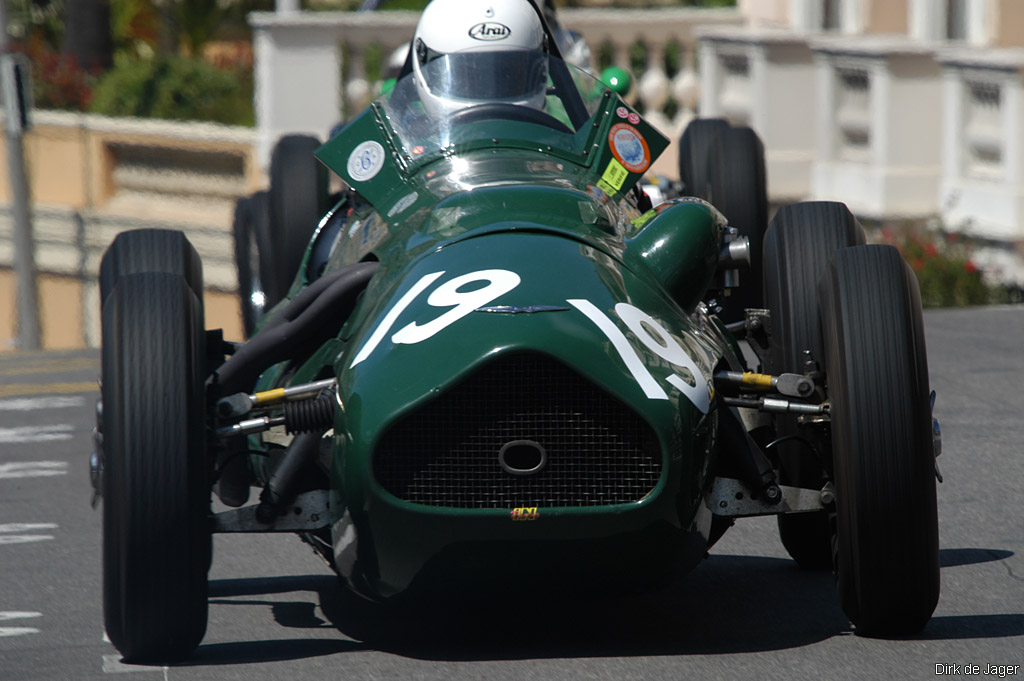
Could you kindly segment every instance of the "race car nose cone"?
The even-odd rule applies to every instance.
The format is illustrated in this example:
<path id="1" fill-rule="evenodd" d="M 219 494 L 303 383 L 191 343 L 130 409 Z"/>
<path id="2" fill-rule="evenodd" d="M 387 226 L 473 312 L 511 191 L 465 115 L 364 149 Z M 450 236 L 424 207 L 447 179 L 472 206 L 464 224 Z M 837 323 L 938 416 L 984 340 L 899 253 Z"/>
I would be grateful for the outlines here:
<path id="1" fill-rule="evenodd" d="M 499 449 L 498 461 L 503 470 L 512 475 L 523 476 L 538 474 L 547 464 L 547 453 L 543 446 L 533 440 L 516 440 L 507 443 Z"/>

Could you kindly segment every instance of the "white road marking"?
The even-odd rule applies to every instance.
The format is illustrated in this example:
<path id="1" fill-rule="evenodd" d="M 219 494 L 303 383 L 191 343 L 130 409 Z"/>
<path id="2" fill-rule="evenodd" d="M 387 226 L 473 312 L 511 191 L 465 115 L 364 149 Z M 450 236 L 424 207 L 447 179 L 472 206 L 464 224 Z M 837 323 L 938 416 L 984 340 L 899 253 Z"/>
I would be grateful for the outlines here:
<path id="1" fill-rule="evenodd" d="M 59 424 L 61 425 L 38 426 L 27 426 L 8 428 L 0 428 L 0 444 L 32 443 L 72 439 L 73 426 L 69 424 Z"/>
<path id="2" fill-rule="evenodd" d="M 0 464 L 0 479 L 12 478 L 45 477 L 67 474 L 68 463 L 59 461 L 40 461 L 38 462 L 13 462 Z"/>
<path id="3" fill-rule="evenodd" d="M 29 411 L 47 409 L 69 408 L 82 407 L 85 403 L 85 397 L 63 396 L 50 396 L 52 397 L 18 398 L 0 400 L 0 411 Z"/>
<path id="4" fill-rule="evenodd" d="M 29 627 L 0 627 L 0 638 L 7 637 L 11 637 L 32 634 L 40 633 L 40 629 Z"/>
<path id="5" fill-rule="evenodd" d="M 121 656 L 116 654 L 111 655 L 102 655 L 102 671 L 105 673 L 125 673 L 148 672 L 162 672 L 166 680 L 168 668 L 159 666 L 134 665 L 121 662 Z"/>
<path id="6" fill-rule="evenodd" d="M 0 533 L 12 533 L 53 529 L 57 529 L 58 525 L 51 523 L 10 523 L 6 524 L 0 524 Z"/>
<path id="7" fill-rule="evenodd" d="M 46 540 L 53 539 L 53 535 L 25 535 L 17 533 L 28 533 L 28 531 L 38 531 L 41 529 L 56 529 L 57 527 L 53 522 L 9 522 L 5 524 L 0 524 L 0 546 L 7 544 L 30 544 L 34 542 L 45 542 Z"/>
<path id="8" fill-rule="evenodd" d="M 0 536 L 0 545 L 7 545 L 37 542 L 54 539 L 54 536 L 50 535 L 11 535 L 7 536 Z"/>
<path id="9" fill-rule="evenodd" d="M 16 611 L 0 611 L 0 622 L 23 619 L 29 619 L 43 616 L 38 612 Z M 38 633 L 40 633 L 39 629 L 32 627 L 6 627 L 0 626 L 0 637 L 8 637 Z"/>
<path id="10" fill-rule="evenodd" d="M 0 546 L 7 544 L 30 544 L 34 542 L 44 542 L 47 540 L 53 539 L 53 535 L 25 535 L 19 533 L 29 533 L 29 531 L 38 531 L 42 529 L 57 529 L 56 523 L 48 522 L 9 522 L 5 524 L 0 524 Z"/>

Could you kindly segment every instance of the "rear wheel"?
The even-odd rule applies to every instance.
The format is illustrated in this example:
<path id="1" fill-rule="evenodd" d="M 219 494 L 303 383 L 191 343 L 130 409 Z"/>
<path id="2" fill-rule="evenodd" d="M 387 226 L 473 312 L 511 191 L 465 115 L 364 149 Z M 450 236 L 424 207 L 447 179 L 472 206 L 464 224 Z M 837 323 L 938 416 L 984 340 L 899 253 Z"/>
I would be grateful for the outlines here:
<path id="1" fill-rule="evenodd" d="M 819 326 L 817 285 L 833 254 L 841 248 L 864 244 L 865 236 L 862 228 L 846 206 L 836 202 L 808 202 L 784 206 L 776 213 L 765 235 L 764 248 L 764 303 L 771 315 L 772 339 L 770 353 L 766 359 L 766 374 L 804 373 L 804 352 L 809 350 L 815 361 L 823 361 L 821 335 Z M 813 429 L 799 426 L 797 417 L 790 415 L 775 415 L 776 432 L 789 440 L 780 443 L 776 450 L 780 465 L 780 480 L 783 484 L 809 488 L 821 488 L 826 480 L 826 466 L 830 456 L 830 446 L 827 439 Z M 833 563 L 830 525 L 827 511 L 777 516 L 780 538 L 788 553 L 802 567 L 812 569 L 832 569 Z"/>
<path id="2" fill-rule="evenodd" d="M 763 144 L 752 128 L 744 127 L 727 127 L 716 134 L 709 151 L 708 162 L 708 200 L 725 215 L 730 226 L 734 227 L 748 239 L 750 247 L 750 269 L 740 273 L 741 285 L 719 303 L 724 307 L 720 315 L 727 323 L 744 320 L 744 308 L 762 308 L 762 252 L 764 235 L 768 224 L 765 157 Z"/>
<path id="3" fill-rule="evenodd" d="M 719 132 L 729 127 L 729 123 L 724 118 L 695 118 L 689 122 L 680 139 L 679 148 L 679 175 L 687 195 L 707 199 L 708 195 L 707 185 L 708 179 L 708 155 L 715 138 Z"/>
<path id="4" fill-rule="evenodd" d="M 181 275 L 151 272 L 122 276 L 103 306 L 102 388 L 104 409 L 103 548 L 104 616 L 107 633 L 117 649 L 130 661 L 165 662 L 187 657 L 204 636 L 207 620 L 207 577 L 211 548 L 208 513 L 210 498 L 205 451 L 204 412 L 204 341 L 202 304 Z"/>
<path id="5" fill-rule="evenodd" d="M 821 280 L 819 294 L 831 420 L 837 512 L 836 556 L 838 590 L 842 607 L 861 635 L 908 635 L 920 631 L 929 621 L 939 596 L 938 531 L 933 444 L 930 428 L 929 389 L 920 299 L 916 278 L 895 248 L 875 244 L 839 250 Z"/>
<path id="6" fill-rule="evenodd" d="M 267 308 L 276 301 L 269 301 L 264 280 L 264 272 L 270 272 L 273 268 L 267 233 L 268 211 L 267 192 L 263 191 L 237 200 L 233 222 L 234 254 L 238 277 L 238 288 L 243 326 L 247 337 L 251 336 Z"/>
<path id="7" fill-rule="evenodd" d="M 318 138 L 307 135 L 287 135 L 280 139 L 273 150 L 270 169 L 269 210 L 269 242 L 275 246 L 274 271 L 263 273 L 266 290 L 272 304 L 285 297 L 296 275 L 309 242 L 320 219 L 327 210 L 327 175 L 324 167 L 312 154 L 321 144 Z"/>

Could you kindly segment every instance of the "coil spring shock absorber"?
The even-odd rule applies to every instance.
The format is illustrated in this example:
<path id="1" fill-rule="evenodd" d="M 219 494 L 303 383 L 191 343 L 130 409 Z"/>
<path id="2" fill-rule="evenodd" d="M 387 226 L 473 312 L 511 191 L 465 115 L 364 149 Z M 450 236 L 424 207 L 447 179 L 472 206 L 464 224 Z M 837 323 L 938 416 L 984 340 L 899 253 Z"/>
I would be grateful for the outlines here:
<path id="1" fill-rule="evenodd" d="M 334 408 L 332 391 L 322 391 L 315 399 L 287 402 L 283 405 L 284 409 L 284 423 L 287 434 L 302 433 L 327 430 L 333 426 Z"/>

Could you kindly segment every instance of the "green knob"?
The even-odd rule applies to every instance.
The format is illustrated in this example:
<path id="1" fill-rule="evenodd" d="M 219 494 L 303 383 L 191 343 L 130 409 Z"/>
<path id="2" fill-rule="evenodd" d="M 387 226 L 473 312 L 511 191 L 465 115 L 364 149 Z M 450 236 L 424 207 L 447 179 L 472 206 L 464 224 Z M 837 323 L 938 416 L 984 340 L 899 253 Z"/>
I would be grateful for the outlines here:
<path id="1" fill-rule="evenodd" d="M 620 96 L 625 97 L 632 85 L 632 79 L 626 70 L 615 66 L 610 66 L 601 73 L 601 80 L 607 87 Z"/>

